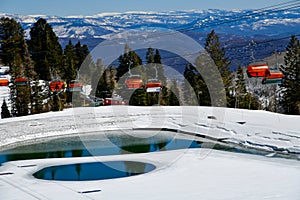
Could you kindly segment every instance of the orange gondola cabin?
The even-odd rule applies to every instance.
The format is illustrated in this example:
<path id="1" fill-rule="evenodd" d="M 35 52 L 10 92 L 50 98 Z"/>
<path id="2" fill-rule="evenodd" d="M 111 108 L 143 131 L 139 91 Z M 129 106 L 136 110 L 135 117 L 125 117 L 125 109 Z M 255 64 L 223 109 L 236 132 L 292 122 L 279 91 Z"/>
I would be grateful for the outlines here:
<path id="1" fill-rule="evenodd" d="M 268 65 L 264 63 L 265 64 L 253 64 L 249 65 L 247 69 L 247 73 L 248 77 L 265 77 L 269 75 L 270 74 L 270 70 Z"/>
<path id="2" fill-rule="evenodd" d="M 127 78 L 125 82 L 127 88 L 130 89 L 136 89 L 140 88 L 144 85 L 143 81 L 140 76 L 136 75 L 134 75 L 132 76 Z"/>
<path id="3" fill-rule="evenodd" d="M 51 82 L 50 85 L 50 91 L 61 91 L 65 89 L 66 87 L 66 83 L 63 81 L 59 80 L 55 80 Z"/>
<path id="4" fill-rule="evenodd" d="M 8 86 L 9 84 L 9 82 L 7 78 L 0 78 L 0 86 Z"/>

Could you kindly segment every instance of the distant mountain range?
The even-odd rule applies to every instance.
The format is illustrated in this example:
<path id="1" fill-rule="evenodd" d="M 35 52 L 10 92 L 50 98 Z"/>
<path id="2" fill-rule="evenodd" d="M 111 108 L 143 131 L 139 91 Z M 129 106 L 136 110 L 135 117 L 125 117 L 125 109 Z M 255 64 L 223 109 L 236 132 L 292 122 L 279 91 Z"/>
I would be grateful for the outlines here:
<path id="1" fill-rule="evenodd" d="M 26 32 L 26 36 L 29 37 L 29 31 L 33 24 L 40 18 L 44 18 L 51 24 L 63 47 L 70 39 L 76 42 L 80 40 L 82 44 L 87 44 L 91 50 L 93 48 L 112 34 L 119 33 L 125 30 L 147 27 L 158 27 L 180 31 L 193 38 L 201 44 L 204 44 L 207 33 L 214 29 L 219 36 L 222 45 L 233 63 L 233 68 L 240 63 L 244 63 L 250 60 L 249 41 L 254 40 L 257 44 L 254 55 L 258 58 L 263 58 L 271 55 L 275 50 L 282 51 L 285 49 L 290 36 L 300 34 L 300 9 L 296 9 L 284 11 L 268 10 L 262 12 L 250 10 L 235 10 L 229 11 L 212 9 L 204 11 L 200 10 L 160 12 L 136 12 L 114 13 L 103 13 L 91 16 L 69 16 L 63 17 L 39 15 L 30 15 L 26 16 L 22 15 L 0 14 L 0 17 L 4 16 L 14 18 L 21 23 Z"/>

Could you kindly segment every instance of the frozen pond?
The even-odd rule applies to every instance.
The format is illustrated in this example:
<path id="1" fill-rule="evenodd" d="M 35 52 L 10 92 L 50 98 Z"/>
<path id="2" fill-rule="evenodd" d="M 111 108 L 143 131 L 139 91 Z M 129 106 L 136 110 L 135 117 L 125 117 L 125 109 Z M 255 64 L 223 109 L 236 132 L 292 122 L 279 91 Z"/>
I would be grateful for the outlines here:
<path id="1" fill-rule="evenodd" d="M 159 132 L 153 135 L 151 131 L 132 131 L 130 135 L 120 131 L 106 131 L 108 132 L 91 133 L 83 135 L 79 135 L 66 137 L 62 137 L 54 139 L 49 139 L 51 138 L 31 142 L 31 144 L 22 145 L 12 148 L 0 152 L 0 164 L 6 162 L 10 161 L 34 159 L 51 158 L 83 157 L 90 156 L 98 156 L 117 155 L 135 153 L 143 153 L 159 151 L 164 151 L 189 148 L 201 148 L 201 143 L 192 140 L 177 138 L 175 133 L 164 131 Z"/>
<path id="2" fill-rule="evenodd" d="M 81 163 L 55 166 L 47 167 L 33 174 L 34 177 L 40 179 L 48 180 L 71 181 L 83 181 L 98 180 L 109 179 L 120 178 L 138 175 L 154 170 L 155 166 L 151 164 L 139 162 L 129 161 L 112 161 L 108 162 L 103 162 Z"/>

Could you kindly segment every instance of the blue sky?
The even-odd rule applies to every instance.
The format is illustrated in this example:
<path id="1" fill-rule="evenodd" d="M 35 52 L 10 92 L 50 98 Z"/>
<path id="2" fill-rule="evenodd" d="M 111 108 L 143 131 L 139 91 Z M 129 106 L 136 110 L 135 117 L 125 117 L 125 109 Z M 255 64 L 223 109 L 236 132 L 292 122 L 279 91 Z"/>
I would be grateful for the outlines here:
<path id="1" fill-rule="evenodd" d="M 211 8 L 228 10 L 235 9 L 255 9 L 277 4 L 288 0 L 212 0 L 151 0 L 147 1 L 139 0 L 0 0 L 0 13 L 19 14 L 39 14 L 63 16 L 72 15 L 91 15 L 99 13 L 108 12 L 142 11 L 159 11 L 182 10 L 198 9 L 203 10 Z"/>

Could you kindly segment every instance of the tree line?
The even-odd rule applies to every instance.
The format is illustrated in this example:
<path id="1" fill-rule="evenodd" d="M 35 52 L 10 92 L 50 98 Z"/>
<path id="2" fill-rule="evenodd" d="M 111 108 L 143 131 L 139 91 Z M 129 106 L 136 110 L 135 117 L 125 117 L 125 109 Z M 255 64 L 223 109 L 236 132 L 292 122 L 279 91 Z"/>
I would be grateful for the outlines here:
<path id="1" fill-rule="evenodd" d="M 45 19 L 41 18 L 35 22 L 30 30 L 30 39 L 25 39 L 25 33 L 20 23 L 12 18 L 2 17 L 0 20 L 0 43 L 1 47 L 0 58 L 3 65 L 9 66 L 10 70 L 10 97 L 11 109 L 9 115 L 6 108 L 8 106 L 3 101 L 4 113 L 4 117 L 15 116 L 22 116 L 30 114 L 35 114 L 43 112 L 62 110 L 65 103 L 71 102 L 71 94 L 67 92 L 53 95 L 49 89 L 49 81 L 56 79 L 62 79 L 68 83 L 72 80 L 76 79 L 77 71 L 84 59 L 88 56 L 89 52 L 87 45 L 82 45 L 79 40 L 75 45 L 70 41 L 63 49 L 59 42 L 57 37 L 51 26 Z M 17 79 L 22 77 L 27 79 L 27 84 L 18 85 Z M 42 102 L 47 99 L 47 103 Z"/>
<path id="2" fill-rule="evenodd" d="M 62 110 L 64 106 L 72 101 L 72 93 L 68 92 L 57 93 L 49 91 L 48 82 L 55 79 L 62 79 L 68 83 L 78 77 L 78 71 L 83 62 L 88 62 L 87 75 L 92 87 L 92 94 L 101 98 L 111 97 L 115 91 L 128 101 L 129 105 L 147 106 L 156 104 L 165 105 L 200 105 L 204 106 L 219 105 L 218 102 L 212 105 L 211 90 L 207 84 L 203 73 L 198 73 L 205 68 L 210 68 L 204 65 L 200 55 L 196 62 L 200 63 L 197 67 L 190 63 L 186 63 L 184 73 L 184 79 L 182 83 L 175 80 L 167 80 L 161 59 L 159 49 L 148 48 L 145 57 L 147 62 L 143 64 L 140 56 L 127 45 L 124 48 L 124 53 L 118 59 L 118 65 L 104 66 L 100 58 L 94 63 L 90 55 L 87 45 L 82 45 L 79 40 L 75 45 L 70 41 L 63 49 L 59 42 L 57 37 L 50 24 L 42 18 L 35 22 L 30 30 L 30 39 L 25 39 L 25 34 L 20 23 L 11 18 L 1 17 L 0 22 L 0 55 L 1 63 L 10 67 L 11 82 L 10 86 L 10 96 L 11 110 L 7 110 L 7 102 L 3 100 L 1 117 L 20 116 L 45 112 L 51 110 L 55 111 Z M 247 87 L 244 67 L 240 66 L 235 72 L 230 72 L 230 61 L 226 55 L 225 49 L 221 45 L 218 36 L 213 29 L 206 37 L 205 49 L 217 68 L 222 80 L 224 88 L 213 93 L 225 96 L 225 104 L 220 105 L 234 108 L 261 109 L 261 103 L 255 94 L 251 93 Z M 280 86 L 282 95 L 277 103 L 282 107 L 283 112 L 289 114 L 300 114 L 300 75 L 299 63 L 300 49 L 299 40 L 293 35 L 286 49 L 285 63 L 280 68 L 285 77 L 283 82 Z M 154 77 L 159 79 L 163 86 L 160 93 L 147 93 L 145 86 L 135 90 L 132 94 L 127 92 L 126 84 L 120 84 L 121 78 L 128 77 L 129 68 L 132 73 L 139 74 L 144 81 Z M 30 84 L 22 85 L 16 85 L 16 79 L 25 76 Z M 212 83 L 217 75 L 212 73 L 209 78 Z M 189 98 L 189 94 L 195 94 L 197 98 Z M 97 73 L 103 75 L 97 81 Z M 49 99 L 47 105 L 42 101 Z M 39 83 L 44 80 L 46 85 Z M 76 102 L 81 107 L 82 102 Z"/>

